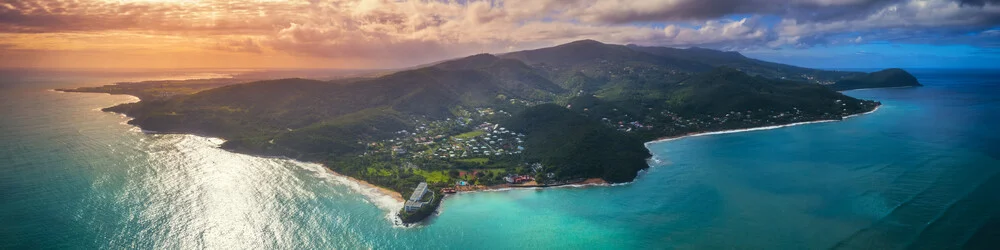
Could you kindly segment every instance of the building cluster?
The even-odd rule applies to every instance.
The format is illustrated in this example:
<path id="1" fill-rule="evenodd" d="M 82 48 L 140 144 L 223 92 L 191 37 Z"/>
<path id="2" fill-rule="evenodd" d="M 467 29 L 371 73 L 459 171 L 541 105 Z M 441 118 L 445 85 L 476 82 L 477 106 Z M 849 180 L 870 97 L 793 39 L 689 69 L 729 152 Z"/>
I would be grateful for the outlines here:
<path id="1" fill-rule="evenodd" d="M 519 175 L 509 174 L 503 178 L 507 183 L 512 184 L 521 184 L 527 182 L 534 181 L 534 177 L 527 175 Z"/>
<path id="2" fill-rule="evenodd" d="M 505 128 L 501 127 L 497 124 L 483 123 L 475 128 L 478 135 L 468 138 L 451 137 L 446 140 L 434 151 L 433 156 L 442 159 L 457 158 L 499 156 L 520 154 L 524 149 L 522 145 L 524 139 L 524 135 L 510 131 Z"/>
<path id="3" fill-rule="evenodd" d="M 613 127 L 619 131 L 624 132 L 632 132 L 635 130 L 648 130 L 653 128 L 653 126 L 644 124 L 638 121 L 625 121 L 621 120 L 617 121 L 613 121 L 608 118 L 602 118 L 602 120 L 605 124 Z"/>
<path id="4" fill-rule="evenodd" d="M 778 124 L 814 120 L 818 117 L 812 115 L 808 115 L 796 108 L 791 111 L 778 111 L 758 109 L 759 110 L 731 111 L 725 114 L 713 115 L 702 115 L 694 117 L 684 117 L 668 111 L 661 112 L 661 115 L 668 120 L 671 126 L 667 126 L 668 128 L 693 129 L 730 128 Z"/>
<path id="5" fill-rule="evenodd" d="M 729 129 L 776 125 L 819 120 L 835 120 L 851 114 L 851 110 L 847 109 L 847 103 L 841 100 L 835 100 L 833 104 L 839 106 L 840 112 L 832 113 L 826 113 L 808 112 L 794 107 L 789 110 L 782 111 L 758 109 L 754 110 L 732 111 L 722 114 L 706 114 L 694 116 L 682 116 L 669 111 L 661 111 L 658 116 L 647 117 L 647 123 L 659 121 L 658 124 L 664 124 L 663 129 L 669 132 L 674 131 L 698 131 L 722 129 Z M 864 101 L 859 103 L 863 108 L 872 109 L 878 104 L 874 102 Z"/>
<path id="6" fill-rule="evenodd" d="M 486 122 L 474 122 L 478 120 L 489 120 L 488 117 L 503 116 L 510 116 L 506 111 L 487 108 L 478 108 L 470 110 L 457 110 L 458 117 L 424 122 L 419 122 L 417 126 L 411 129 L 397 131 L 394 138 L 380 141 L 358 142 L 366 145 L 367 149 L 363 155 L 389 155 L 417 159 L 437 159 L 442 160 L 472 158 L 485 158 L 509 156 L 521 154 L 525 148 L 523 146 L 525 135 L 511 131 L 497 124 Z"/>

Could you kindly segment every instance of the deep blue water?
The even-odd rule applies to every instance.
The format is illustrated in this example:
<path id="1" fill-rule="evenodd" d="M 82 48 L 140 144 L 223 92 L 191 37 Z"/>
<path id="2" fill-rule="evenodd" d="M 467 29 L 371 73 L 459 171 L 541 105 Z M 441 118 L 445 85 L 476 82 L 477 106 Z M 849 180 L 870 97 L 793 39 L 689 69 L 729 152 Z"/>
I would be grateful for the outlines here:
<path id="1" fill-rule="evenodd" d="M 233 154 L 216 148 L 219 140 L 183 135 L 148 135 L 124 123 L 127 118 L 98 109 L 134 99 L 126 96 L 52 92 L 52 88 L 103 84 L 126 78 L 169 78 L 182 76 L 157 74 L 36 74 L 31 77 L 0 76 L 0 249 L 39 248 L 219 248 L 532 249 L 640 249 L 729 248 L 752 249 L 904 248 L 923 249 L 964 248 L 995 249 L 1000 245 L 1000 159 L 1000 72 L 968 70 L 911 70 L 926 87 L 848 91 L 847 95 L 884 102 L 877 112 L 839 122 L 819 123 L 771 130 L 693 137 L 648 145 L 655 156 L 651 168 L 632 184 L 609 187 L 567 188 L 460 194 L 444 201 L 442 214 L 425 227 L 396 228 L 385 218 L 396 205 L 311 164 Z"/>

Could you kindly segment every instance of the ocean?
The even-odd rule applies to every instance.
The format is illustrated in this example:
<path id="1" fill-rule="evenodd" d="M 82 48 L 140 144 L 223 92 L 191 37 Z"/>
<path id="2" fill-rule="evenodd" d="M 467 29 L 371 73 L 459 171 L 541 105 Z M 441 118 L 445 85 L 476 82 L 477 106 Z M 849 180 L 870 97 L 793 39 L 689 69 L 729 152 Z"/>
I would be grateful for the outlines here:
<path id="1" fill-rule="evenodd" d="M 993 70 L 913 69 L 924 87 L 848 91 L 847 95 L 884 102 L 877 112 L 840 121 L 747 132 L 699 136 L 646 144 L 652 152 L 651 167 L 630 185 L 533 189 L 458 194 L 443 201 L 441 213 L 425 225 L 408 228 L 394 226 L 388 218 L 399 205 L 314 164 L 231 153 L 217 148 L 221 140 L 187 135 L 149 135 L 125 123 L 128 118 L 99 110 L 119 103 L 136 101 L 135 97 L 50 91 L 54 88 L 101 85 L 121 80 L 164 79 L 203 76 L 210 73 L 146 72 L 1 72 L 0 77 L 0 249 L 210 248 L 215 249 L 605 249 L 897 249 L 1000 249 L 1000 119 L 1000 72 Z"/>

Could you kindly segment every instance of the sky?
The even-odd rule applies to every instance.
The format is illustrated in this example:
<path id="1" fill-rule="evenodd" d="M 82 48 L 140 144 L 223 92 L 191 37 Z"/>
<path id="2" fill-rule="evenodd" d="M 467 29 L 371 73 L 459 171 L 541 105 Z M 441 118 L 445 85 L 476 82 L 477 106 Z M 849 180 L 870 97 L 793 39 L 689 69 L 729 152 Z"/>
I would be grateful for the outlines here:
<path id="1" fill-rule="evenodd" d="M 419 1 L 393 0 L 0 0 L 0 68 L 400 68 L 479 53 L 500 53 L 551 46 L 582 39 L 591 39 L 607 43 L 679 47 L 700 47 L 739 52 L 755 58 L 808 67 L 825 68 L 945 67 L 966 68 L 1000 68 L 1000 0 L 493 0 L 441 0 Z"/>

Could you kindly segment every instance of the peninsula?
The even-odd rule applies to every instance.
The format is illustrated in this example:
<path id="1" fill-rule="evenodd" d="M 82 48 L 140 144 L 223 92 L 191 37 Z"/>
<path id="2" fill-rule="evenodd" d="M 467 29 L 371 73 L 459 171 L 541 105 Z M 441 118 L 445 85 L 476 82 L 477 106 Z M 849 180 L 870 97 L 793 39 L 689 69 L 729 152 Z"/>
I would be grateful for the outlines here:
<path id="1" fill-rule="evenodd" d="M 640 170 L 647 168 L 650 155 L 643 142 L 704 132 L 772 126 L 822 120 L 835 120 L 876 109 L 880 102 L 855 99 L 836 91 L 861 88 L 893 86 L 919 86 L 915 78 L 903 70 L 893 69 L 871 73 L 816 70 L 756 60 L 737 53 L 697 48 L 685 49 L 606 44 L 588 39 L 552 47 L 497 55 L 481 54 L 376 77 L 334 80 L 284 79 L 237 83 L 218 79 L 211 84 L 177 90 L 173 84 L 122 84 L 65 91 L 132 94 L 143 100 L 104 109 L 134 117 L 129 123 L 150 131 L 199 134 L 227 139 L 222 147 L 235 152 L 284 157 L 323 163 L 331 170 L 399 193 L 410 198 L 399 214 L 404 223 L 419 222 L 434 212 L 446 193 L 501 187 L 536 187 L 595 182 L 619 183 L 632 181 Z"/>

